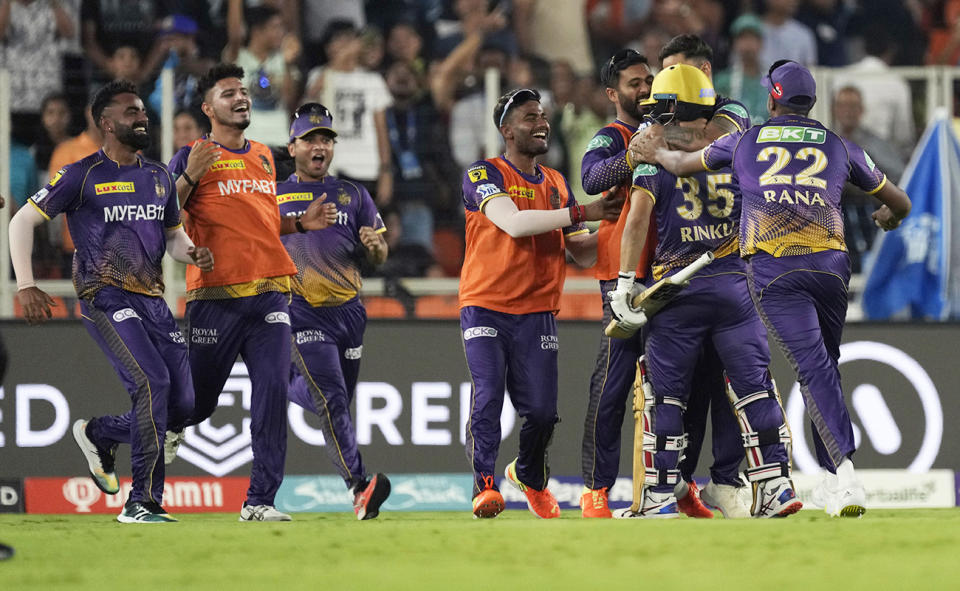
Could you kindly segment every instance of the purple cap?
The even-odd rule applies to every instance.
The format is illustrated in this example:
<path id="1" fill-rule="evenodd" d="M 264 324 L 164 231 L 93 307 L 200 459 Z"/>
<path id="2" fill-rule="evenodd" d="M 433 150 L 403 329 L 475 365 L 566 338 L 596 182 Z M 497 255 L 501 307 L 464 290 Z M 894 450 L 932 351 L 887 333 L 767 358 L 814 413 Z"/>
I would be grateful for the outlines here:
<path id="1" fill-rule="evenodd" d="M 296 111 L 294 120 L 291 125 L 290 130 L 290 143 L 294 142 L 295 139 L 300 138 L 314 131 L 321 130 L 328 132 L 332 137 L 336 137 L 337 135 L 332 126 L 332 115 L 326 107 L 318 103 L 308 103 L 300 106 Z"/>
<path id="2" fill-rule="evenodd" d="M 812 106 L 816 99 L 816 82 L 808 69 L 796 62 L 784 60 L 774 63 L 762 81 L 763 86 L 769 90 L 772 98 L 779 104 L 789 107 L 803 108 Z"/>

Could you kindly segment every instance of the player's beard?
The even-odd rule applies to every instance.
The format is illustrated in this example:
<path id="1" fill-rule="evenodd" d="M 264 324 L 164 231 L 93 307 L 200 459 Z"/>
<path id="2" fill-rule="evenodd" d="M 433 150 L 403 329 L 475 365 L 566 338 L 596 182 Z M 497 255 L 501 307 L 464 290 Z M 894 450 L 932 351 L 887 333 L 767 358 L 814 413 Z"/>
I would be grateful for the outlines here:
<path id="1" fill-rule="evenodd" d="M 137 151 L 145 149 L 149 147 L 151 143 L 151 138 L 146 128 L 143 132 L 135 131 L 132 126 L 128 126 L 114 122 L 115 136 L 119 142 Z"/>
<path id="2" fill-rule="evenodd" d="M 240 116 L 240 114 L 234 112 L 232 108 L 224 112 L 215 109 L 214 116 L 218 123 L 227 127 L 232 127 L 241 131 L 245 130 L 250 125 L 251 119 L 251 115 L 250 106 L 248 106 L 247 115 L 246 119 L 237 120 L 236 117 Z"/>
<path id="3" fill-rule="evenodd" d="M 642 96 L 638 98 L 630 98 L 625 94 L 619 94 L 621 109 L 631 117 L 638 121 L 643 120 L 643 111 L 638 104 L 638 100 L 645 100 L 649 96 Z"/>

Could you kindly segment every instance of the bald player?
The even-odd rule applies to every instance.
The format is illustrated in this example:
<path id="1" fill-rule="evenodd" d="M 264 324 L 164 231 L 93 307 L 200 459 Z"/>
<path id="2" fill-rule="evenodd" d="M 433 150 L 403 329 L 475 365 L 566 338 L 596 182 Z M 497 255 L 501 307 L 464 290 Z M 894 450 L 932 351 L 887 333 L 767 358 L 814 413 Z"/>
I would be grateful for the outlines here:
<path id="1" fill-rule="evenodd" d="M 525 494 L 529 509 L 540 518 L 559 518 L 559 505 L 547 487 L 549 476 L 547 452 L 557 418 L 559 344 L 555 320 L 566 270 L 565 255 L 567 251 L 581 264 L 591 265 L 596 256 L 596 234 L 589 234 L 582 222 L 617 216 L 622 204 L 611 196 L 584 206 L 578 205 L 561 173 L 537 163 L 538 157 L 547 152 L 550 127 L 537 90 L 516 89 L 499 98 L 492 117 L 507 146 L 503 156 L 474 162 L 463 175 L 463 193 L 466 221 L 466 253 L 460 281 L 459 299 L 463 346 L 473 385 L 469 418 L 466 428 L 466 451 L 474 476 L 473 515 L 478 518 L 493 518 L 503 510 L 504 502 L 493 477 L 501 436 L 500 419 L 506 388 L 522 420 L 518 456 L 505 467 L 506 480 Z"/>
<path id="2" fill-rule="evenodd" d="M 105 139 L 101 150 L 60 170 L 43 189 L 33 195 L 10 222 L 10 249 L 18 286 L 17 297 L 30 324 L 42 323 L 50 317 L 51 298 L 34 284 L 30 261 L 34 226 L 64 213 L 76 246 L 72 273 L 85 327 L 118 373 L 131 398 L 132 410 L 120 416 L 103 416 L 74 422 L 73 434 L 96 485 L 107 494 L 118 494 L 120 486 L 114 469 L 117 444 L 130 443 L 133 485 L 117 521 L 124 523 L 162 523 L 176 521 L 161 507 L 165 475 L 162 453 L 166 429 L 181 429 L 191 417 L 195 397 L 184 339 L 162 296 L 164 290 L 161 261 L 165 252 L 199 272 L 212 272 L 214 259 L 208 248 L 196 247 L 182 228 L 174 181 L 165 166 L 138 155 L 150 142 L 147 113 L 135 85 L 122 80 L 109 83 L 95 94 L 91 106 L 93 120 Z"/>
<path id="3" fill-rule="evenodd" d="M 840 198 L 844 184 L 849 181 L 884 203 L 873 215 L 876 224 L 884 230 L 895 229 L 910 211 L 910 198 L 886 177 L 862 148 L 828 130 L 808 115 L 816 100 L 816 83 L 808 70 L 796 62 L 782 60 L 773 64 L 763 82 L 770 92 L 767 103 L 771 118 L 760 126 L 725 136 L 695 154 L 672 150 L 658 141 L 645 142 L 641 155 L 680 175 L 732 166 L 743 200 L 740 229 L 740 254 L 748 260 L 747 277 L 753 302 L 764 324 L 794 368 L 812 425 L 818 462 L 828 472 L 819 488 L 826 513 L 836 516 L 860 517 L 866 510 L 866 492 L 856 476 L 851 458 L 855 450 L 852 425 L 843 395 L 838 364 L 841 336 L 847 309 L 850 263 L 844 239 Z"/>

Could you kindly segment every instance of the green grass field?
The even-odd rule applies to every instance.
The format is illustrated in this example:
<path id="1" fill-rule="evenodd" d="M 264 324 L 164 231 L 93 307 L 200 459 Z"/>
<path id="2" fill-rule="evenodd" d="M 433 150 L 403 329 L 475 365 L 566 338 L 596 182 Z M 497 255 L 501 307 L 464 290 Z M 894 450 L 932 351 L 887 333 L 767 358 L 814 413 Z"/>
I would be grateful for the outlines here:
<path id="1" fill-rule="evenodd" d="M 165 525 L 120 525 L 107 516 L 0 515 L 0 541 L 16 548 L 13 559 L 0 563 L 0 590 L 166 589 L 271 590 L 513 589 L 517 590 L 651 588 L 726 590 L 737 586 L 746 589 L 954 589 L 960 587 L 960 509 L 871 511 L 861 520 L 830 519 L 819 511 L 805 511 L 784 520 L 582 520 L 576 512 L 567 510 L 560 520 L 540 521 L 525 511 L 508 511 L 494 520 L 474 521 L 468 513 L 393 513 L 368 522 L 357 522 L 352 514 L 295 514 L 295 522 L 278 524 L 238 523 L 235 514 L 182 514 L 180 523 Z"/>

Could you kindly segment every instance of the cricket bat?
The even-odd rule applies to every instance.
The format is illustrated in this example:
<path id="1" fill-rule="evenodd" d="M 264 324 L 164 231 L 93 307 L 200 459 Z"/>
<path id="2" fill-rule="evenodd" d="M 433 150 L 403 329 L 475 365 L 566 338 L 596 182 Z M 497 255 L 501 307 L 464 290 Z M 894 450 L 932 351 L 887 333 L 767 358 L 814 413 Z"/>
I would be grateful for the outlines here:
<path id="1" fill-rule="evenodd" d="M 648 318 L 655 314 L 665 305 L 682 291 L 689 283 L 690 278 L 696 273 L 714 260 L 714 252 L 708 251 L 675 274 L 660 280 L 634 297 L 631 304 L 633 308 L 642 308 Z M 605 335 L 614 338 L 629 338 L 636 332 L 623 327 L 613 318 L 605 329 Z"/>

